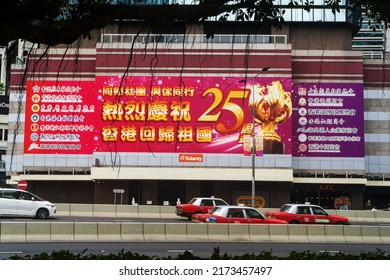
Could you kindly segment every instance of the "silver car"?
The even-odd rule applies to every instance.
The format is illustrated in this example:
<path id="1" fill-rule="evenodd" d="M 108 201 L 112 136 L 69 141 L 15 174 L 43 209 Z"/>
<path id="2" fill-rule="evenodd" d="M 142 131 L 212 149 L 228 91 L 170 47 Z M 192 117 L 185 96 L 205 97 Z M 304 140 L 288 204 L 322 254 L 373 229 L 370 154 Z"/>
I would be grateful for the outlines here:
<path id="1" fill-rule="evenodd" d="M 27 191 L 11 188 L 0 188 L 0 215 L 25 216 L 35 217 L 39 219 L 45 219 L 49 217 L 53 217 L 56 212 L 56 207 L 52 203 L 41 198 Z"/>

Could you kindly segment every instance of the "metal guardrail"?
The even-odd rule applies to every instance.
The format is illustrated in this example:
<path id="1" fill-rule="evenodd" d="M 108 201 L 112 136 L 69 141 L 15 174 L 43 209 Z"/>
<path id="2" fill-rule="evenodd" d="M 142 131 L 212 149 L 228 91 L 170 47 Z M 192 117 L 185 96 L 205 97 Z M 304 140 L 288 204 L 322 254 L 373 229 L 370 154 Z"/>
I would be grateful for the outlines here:
<path id="1" fill-rule="evenodd" d="M 223 35 L 216 35 L 212 38 L 207 38 L 206 35 L 200 34 L 138 34 L 140 35 L 132 34 L 102 34 L 100 42 L 109 44 L 116 43 L 131 43 L 133 42 L 145 44 L 153 43 L 174 44 L 181 44 L 186 43 L 190 44 L 195 43 L 204 43 L 227 44 L 245 44 L 249 43 L 264 44 L 287 44 L 287 35 L 235 35 L 231 34 Z"/>
<path id="2" fill-rule="evenodd" d="M 366 59 L 383 59 L 384 57 L 384 52 L 379 50 L 380 51 L 375 51 L 363 50 L 362 55 L 363 53 L 363 58 Z"/>

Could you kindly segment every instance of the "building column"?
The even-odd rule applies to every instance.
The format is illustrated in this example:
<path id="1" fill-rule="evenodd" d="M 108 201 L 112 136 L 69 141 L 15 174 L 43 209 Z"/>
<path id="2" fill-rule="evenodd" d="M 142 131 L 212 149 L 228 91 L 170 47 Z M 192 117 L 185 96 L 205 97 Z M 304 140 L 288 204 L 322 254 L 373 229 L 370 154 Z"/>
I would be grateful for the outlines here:
<path id="1" fill-rule="evenodd" d="M 185 184 L 185 201 L 181 201 L 182 203 L 186 203 L 190 201 L 193 197 L 196 197 L 200 196 L 201 190 L 201 181 L 186 181 Z"/>
<path id="2" fill-rule="evenodd" d="M 280 208 L 283 204 L 288 203 L 290 203 L 290 190 L 285 190 L 271 189 L 270 192 L 270 208 Z"/>
<path id="3" fill-rule="evenodd" d="M 363 192 L 351 192 L 351 205 L 353 210 L 360 210 L 364 209 L 363 200 Z"/>
<path id="4" fill-rule="evenodd" d="M 149 201 L 153 202 L 150 204 L 155 205 L 159 204 L 158 203 L 158 183 L 155 179 L 154 181 L 142 181 L 141 184 L 140 193 L 141 191 L 141 200 L 140 204 L 146 205 L 148 201 Z"/>

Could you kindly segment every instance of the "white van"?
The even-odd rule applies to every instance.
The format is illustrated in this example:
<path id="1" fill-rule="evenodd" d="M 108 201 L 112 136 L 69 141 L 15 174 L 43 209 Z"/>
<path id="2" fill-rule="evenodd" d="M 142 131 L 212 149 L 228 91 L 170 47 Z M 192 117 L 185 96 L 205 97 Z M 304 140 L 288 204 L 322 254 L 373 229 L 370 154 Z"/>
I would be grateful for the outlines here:
<path id="1" fill-rule="evenodd" d="M 35 217 L 39 219 L 45 219 L 53 216 L 56 212 L 56 207 L 51 203 L 27 191 L 11 188 L 0 188 L 0 215 L 28 216 Z"/>

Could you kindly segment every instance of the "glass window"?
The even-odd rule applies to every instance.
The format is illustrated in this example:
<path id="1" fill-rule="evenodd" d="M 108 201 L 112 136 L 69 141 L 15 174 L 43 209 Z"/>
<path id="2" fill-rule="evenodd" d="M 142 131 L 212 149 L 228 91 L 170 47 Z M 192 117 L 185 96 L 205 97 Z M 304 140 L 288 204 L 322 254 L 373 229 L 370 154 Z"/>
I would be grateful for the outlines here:
<path id="1" fill-rule="evenodd" d="M 328 22 L 336 21 L 335 20 L 335 13 L 334 15 L 331 9 L 324 9 L 324 13 L 325 17 L 324 20 Z"/>
<path id="2" fill-rule="evenodd" d="M 244 216 L 243 209 L 240 209 L 232 208 L 230 209 L 229 209 L 228 213 L 228 217 L 237 218 L 244 218 Z"/>
<path id="3" fill-rule="evenodd" d="M 297 209 L 297 214 L 300 214 L 311 215 L 311 212 L 310 207 L 304 206 L 299 206 Z"/>
<path id="4" fill-rule="evenodd" d="M 318 207 L 312 207 L 313 213 L 316 215 L 327 215 L 327 212 L 324 212 L 326 211 Z"/>
<path id="5" fill-rule="evenodd" d="M 123 42 L 126 43 L 132 43 L 132 38 L 133 40 L 132 36 L 128 36 L 124 35 L 123 38 Z"/>
<path id="6" fill-rule="evenodd" d="M 14 198 L 14 195 L 15 191 L 11 191 L 5 190 L 0 192 L 0 197 L 3 198 L 10 198 L 8 199 Z"/>
<path id="7" fill-rule="evenodd" d="M 246 43 L 246 38 L 243 38 L 243 36 L 236 35 L 234 36 L 233 37 L 233 43 Z"/>
<path id="8" fill-rule="evenodd" d="M 220 43 L 231 43 L 231 36 L 220 36 Z"/>
<path id="9" fill-rule="evenodd" d="M 213 201 L 209 199 L 203 199 L 200 205 L 203 206 L 214 206 Z"/>
<path id="10" fill-rule="evenodd" d="M 264 219 L 263 215 L 257 211 L 253 209 L 246 209 L 246 213 L 248 218 L 255 218 Z"/>
<path id="11" fill-rule="evenodd" d="M 303 10 L 300 8 L 295 8 L 297 9 L 292 9 L 292 21 L 294 21 L 301 22 L 302 20 L 303 14 Z"/>
<path id="12" fill-rule="evenodd" d="M 324 10 L 322 9 L 313 9 L 313 20 L 316 21 L 324 21 Z"/>
<path id="13" fill-rule="evenodd" d="M 291 9 L 284 9 L 285 13 L 284 13 L 283 17 L 286 22 L 292 21 L 292 13 Z"/>
<path id="14" fill-rule="evenodd" d="M 346 10 L 344 9 L 340 9 L 340 11 L 338 12 L 336 12 L 335 17 L 337 22 L 342 22 L 346 21 Z"/>
<path id="15" fill-rule="evenodd" d="M 20 199 L 27 200 L 32 200 L 32 196 L 28 193 L 20 192 Z"/>
<path id="16" fill-rule="evenodd" d="M 219 206 L 228 205 L 228 204 L 221 200 L 215 200 L 215 205 Z"/>
<path id="17" fill-rule="evenodd" d="M 105 43 L 111 43 L 111 36 L 107 35 L 103 35 L 102 38 L 102 42 Z"/>
<path id="18" fill-rule="evenodd" d="M 307 21 L 312 21 L 314 16 L 313 14 L 314 14 L 313 10 L 311 7 L 310 11 L 303 10 L 303 21 L 309 22 Z"/>

